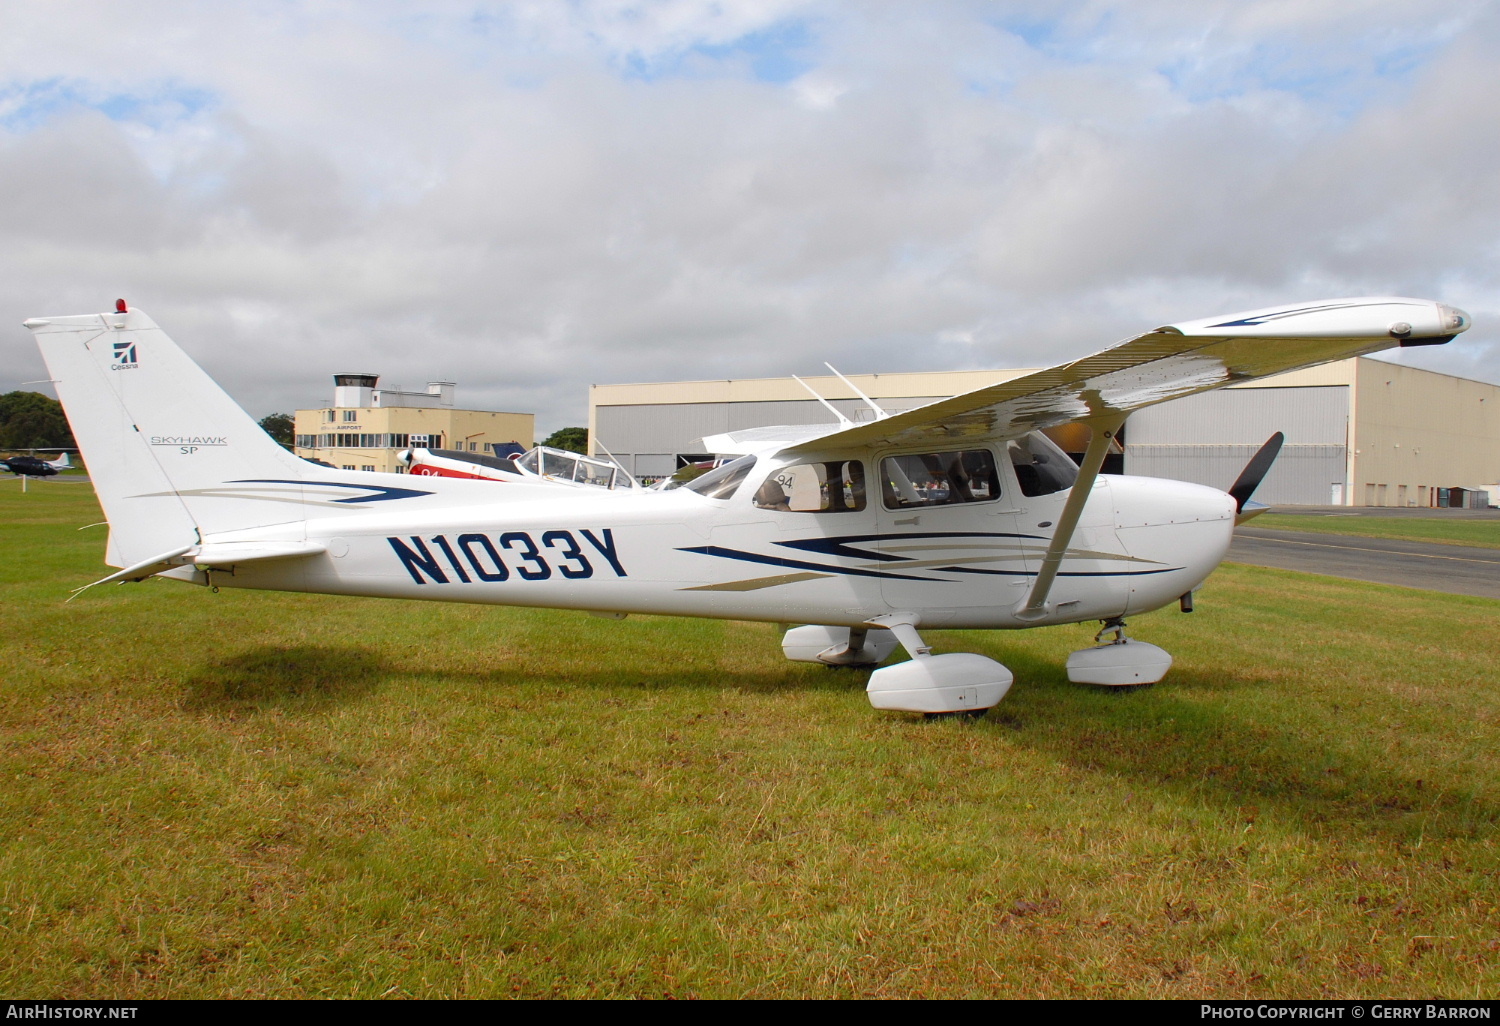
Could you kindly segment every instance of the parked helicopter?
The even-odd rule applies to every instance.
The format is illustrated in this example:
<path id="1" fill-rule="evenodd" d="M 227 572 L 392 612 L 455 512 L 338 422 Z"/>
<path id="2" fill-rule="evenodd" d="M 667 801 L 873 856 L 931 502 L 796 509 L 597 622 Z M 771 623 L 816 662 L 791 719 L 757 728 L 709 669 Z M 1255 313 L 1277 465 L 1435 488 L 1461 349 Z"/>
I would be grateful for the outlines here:
<path id="1" fill-rule="evenodd" d="M 167 577 L 201 585 L 576 609 L 610 616 L 643 613 L 799 623 L 782 641 L 787 657 L 836 665 L 876 666 L 900 644 L 913 658 L 871 672 L 866 692 L 875 707 L 926 713 L 980 712 L 999 702 L 1013 681 L 1003 664 L 973 653 L 933 654 L 918 628 L 1010 629 L 1099 620 L 1105 628 L 1067 661 L 1071 680 L 1110 686 L 1160 680 L 1172 658 L 1154 645 L 1126 638 L 1124 618 L 1185 600 L 1219 564 L 1275 447 L 1255 459 L 1232 493 L 1183 482 L 1098 474 L 1105 456 L 1131 411 L 1184 395 L 1402 345 L 1443 344 L 1470 326 L 1466 313 L 1432 301 L 1375 296 L 1309 303 L 1164 325 L 1091 356 L 897 414 L 862 423 L 755 429 L 717 438 L 718 451 L 744 454 L 673 489 L 566 487 L 538 477 L 507 482 L 332 470 L 300 459 L 273 442 L 149 317 L 119 301 L 114 312 L 28 320 L 85 457 L 110 526 L 106 562 L 121 569 L 95 584 Z M 1090 438 L 1080 467 L 1041 432 L 1065 424 L 1081 424 Z"/>

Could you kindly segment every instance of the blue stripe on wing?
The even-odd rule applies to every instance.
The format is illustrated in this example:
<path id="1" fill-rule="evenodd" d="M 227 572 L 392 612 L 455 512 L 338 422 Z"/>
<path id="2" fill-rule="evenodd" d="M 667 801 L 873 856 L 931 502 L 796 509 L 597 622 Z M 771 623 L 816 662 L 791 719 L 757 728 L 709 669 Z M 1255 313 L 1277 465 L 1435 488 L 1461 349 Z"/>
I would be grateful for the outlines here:
<path id="1" fill-rule="evenodd" d="M 1243 318 L 1214 324 L 1208 327 L 1258 326 L 1267 322 L 1301 314 L 1331 310 L 1350 309 L 1372 306 L 1383 305 L 1379 303 L 1334 303 L 1272 311 Z"/>

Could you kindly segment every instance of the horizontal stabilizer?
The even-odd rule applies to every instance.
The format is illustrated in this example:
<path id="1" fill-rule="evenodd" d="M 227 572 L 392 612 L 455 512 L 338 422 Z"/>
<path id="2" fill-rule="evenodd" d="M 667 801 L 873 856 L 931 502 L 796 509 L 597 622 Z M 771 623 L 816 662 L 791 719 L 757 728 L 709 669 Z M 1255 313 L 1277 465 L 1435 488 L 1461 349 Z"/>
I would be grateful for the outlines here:
<path id="1" fill-rule="evenodd" d="M 182 557 L 199 546 L 183 546 L 149 558 L 122 569 L 106 577 L 74 590 L 70 596 L 69 601 L 85 591 L 102 584 L 144 580 L 157 574 L 183 564 Z"/>
<path id="2" fill-rule="evenodd" d="M 305 557 L 328 551 L 322 543 L 299 542 L 233 541 L 181 547 L 140 562 L 75 590 L 68 601 L 98 584 L 138 582 L 164 572 L 186 566 L 207 567 L 223 567 L 252 562 Z"/>
<path id="3" fill-rule="evenodd" d="M 319 554 L 327 551 L 326 545 L 314 542 L 287 542 L 235 541 L 231 542 L 209 542 L 197 547 L 197 552 L 190 552 L 190 562 L 197 566 L 225 566 L 242 563 L 303 557 Z"/>

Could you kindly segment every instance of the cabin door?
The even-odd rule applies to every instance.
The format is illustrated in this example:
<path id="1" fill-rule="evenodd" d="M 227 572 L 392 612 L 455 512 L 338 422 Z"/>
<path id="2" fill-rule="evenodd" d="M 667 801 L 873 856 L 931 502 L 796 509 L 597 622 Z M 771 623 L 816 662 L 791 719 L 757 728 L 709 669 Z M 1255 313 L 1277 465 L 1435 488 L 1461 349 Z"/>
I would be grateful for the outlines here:
<path id="1" fill-rule="evenodd" d="M 1013 605 L 1023 594 L 1030 579 L 1015 504 L 1008 492 L 994 452 L 990 448 L 974 448 L 887 455 L 877 460 L 878 511 L 881 588 L 885 602 L 895 609 L 921 612 L 928 623 L 980 621 L 986 608 Z"/>

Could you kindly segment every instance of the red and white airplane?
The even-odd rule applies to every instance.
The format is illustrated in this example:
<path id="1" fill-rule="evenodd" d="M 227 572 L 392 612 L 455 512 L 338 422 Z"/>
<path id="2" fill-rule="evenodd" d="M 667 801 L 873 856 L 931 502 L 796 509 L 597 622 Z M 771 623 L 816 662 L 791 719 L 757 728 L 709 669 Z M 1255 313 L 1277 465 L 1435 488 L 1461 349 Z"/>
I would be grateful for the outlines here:
<path id="1" fill-rule="evenodd" d="M 448 477 L 462 479 L 477 479 L 507 482 L 521 480 L 524 476 L 516 466 L 514 458 L 449 450 L 416 447 L 398 452 L 396 462 L 405 468 L 405 472 L 412 476 Z"/>
<path id="2" fill-rule="evenodd" d="M 509 458 L 454 450 L 412 448 L 397 454 L 397 462 L 406 467 L 410 476 L 478 479 L 504 482 L 538 480 L 567 485 L 611 488 L 633 484 L 628 475 L 615 464 L 569 451 L 543 446 L 537 447 Z"/>
<path id="3" fill-rule="evenodd" d="M 566 487 L 532 474 L 512 482 L 341 471 L 305 462 L 274 443 L 149 317 L 118 302 L 115 312 L 29 319 L 111 525 L 106 560 L 121 569 L 98 583 L 163 576 L 201 585 L 574 609 L 612 616 L 641 613 L 800 623 L 782 642 L 787 657 L 836 665 L 877 666 L 900 644 L 913 658 L 873 671 L 866 690 L 874 707 L 928 713 L 980 712 L 999 702 L 1013 681 L 1006 666 L 974 653 L 932 654 L 919 631 L 926 628 L 1010 629 L 1099 620 L 1105 628 L 1067 661 L 1071 680 L 1122 686 L 1159 680 L 1172 661 L 1160 647 L 1125 638 L 1124 619 L 1189 597 L 1225 557 L 1235 524 L 1275 452 L 1256 458 L 1231 492 L 1169 480 L 1098 474 L 1102 461 L 1126 417 L 1142 407 L 1229 384 L 1405 345 L 1443 344 L 1470 326 L 1466 313 L 1433 301 L 1376 297 L 1314 302 L 1167 324 L 1085 358 L 871 422 L 746 431 L 716 443 L 744 455 L 675 489 Z M 1091 438 L 1080 468 L 1041 432 L 1065 424 L 1080 424 Z"/>

